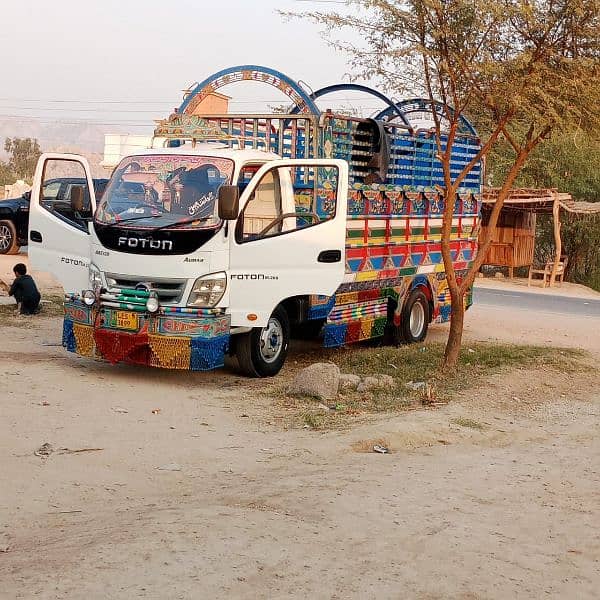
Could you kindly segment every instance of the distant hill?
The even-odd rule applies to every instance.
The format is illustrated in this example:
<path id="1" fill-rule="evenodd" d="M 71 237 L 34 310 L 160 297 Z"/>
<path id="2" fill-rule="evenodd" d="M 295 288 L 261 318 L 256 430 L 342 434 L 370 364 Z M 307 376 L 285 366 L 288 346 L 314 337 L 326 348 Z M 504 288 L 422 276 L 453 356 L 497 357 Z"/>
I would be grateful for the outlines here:
<path id="1" fill-rule="evenodd" d="M 104 144 L 104 134 L 113 131 L 114 127 L 105 127 L 93 124 L 78 123 L 44 122 L 33 119 L 8 119 L 0 117 L 0 140 L 2 140 L 2 152 L 4 139 L 8 137 L 28 137 L 37 138 L 43 150 L 47 151 L 50 146 L 63 145 L 74 146 L 94 152 L 103 152 Z"/>
<path id="2" fill-rule="evenodd" d="M 107 177 L 108 170 L 100 166 L 104 150 L 104 134 L 109 133 L 128 133 L 127 129 L 122 130 L 118 127 L 112 126 L 103 126 L 95 124 L 77 123 L 50 122 L 33 119 L 9 119 L 0 117 L 0 160 L 4 160 L 8 157 L 4 151 L 4 141 L 7 137 L 32 138 L 37 138 L 43 152 L 70 152 L 83 155 L 89 160 L 94 176 Z"/>

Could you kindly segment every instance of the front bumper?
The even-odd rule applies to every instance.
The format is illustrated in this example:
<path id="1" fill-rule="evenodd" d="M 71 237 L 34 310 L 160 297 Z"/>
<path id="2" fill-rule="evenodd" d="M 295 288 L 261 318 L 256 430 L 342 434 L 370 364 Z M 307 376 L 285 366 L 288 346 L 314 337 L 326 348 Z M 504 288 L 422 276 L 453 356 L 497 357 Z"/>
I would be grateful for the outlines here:
<path id="1" fill-rule="evenodd" d="M 229 344 L 230 330 L 230 318 L 219 310 L 193 310 L 163 307 L 156 315 L 138 311 L 133 320 L 121 319 L 124 315 L 130 317 L 132 313 L 102 306 L 87 307 L 79 297 L 70 296 L 65 299 L 65 313 L 63 327 L 63 346 L 68 350 L 84 356 L 108 361 L 113 364 L 124 363 L 180 370 L 205 371 L 222 367 Z M 116 323 L 123 325 L 126 320 L 128 329 L 119 328 Z"/>

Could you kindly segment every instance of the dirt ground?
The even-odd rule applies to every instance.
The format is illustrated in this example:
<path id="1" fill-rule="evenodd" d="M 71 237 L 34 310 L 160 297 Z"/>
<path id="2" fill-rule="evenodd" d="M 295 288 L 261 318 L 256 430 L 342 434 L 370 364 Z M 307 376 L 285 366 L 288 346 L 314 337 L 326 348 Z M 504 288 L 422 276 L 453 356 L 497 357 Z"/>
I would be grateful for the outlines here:
<path id="1" fill-rule="evenodd" d="M 600 574 L 600 375 L 593 369 L 579 375 L 520 370 L 490 378 L 477 389 L 444 407 L 375 418 L 346 431 L 285 430 L 273 417 L 272 400 L 258 392 L 276 383 L 244 380 L 229 373 L 187 374 L 96 363 L 65 352 L 60 346 L 60 320 L 39 318 L 22 327 L 0 327 L 0 598 L 17 599 L 360 598 L 421 599 L 598 598 Z M 475 307 L 468 314 L 467 340 L 497 339 L 586 348 L 600 358 L 600 319 L 551 319 L 522 310 L 506 315 L 498 308 Z M 354 452 L 357 441 L 385 438 L 394 451 L 387 455 Z M 47 442 L 54 450 L 46 459 L 33 453 Z M 447 329 L 436 325 L 431 339 L 442 339 Z"/>

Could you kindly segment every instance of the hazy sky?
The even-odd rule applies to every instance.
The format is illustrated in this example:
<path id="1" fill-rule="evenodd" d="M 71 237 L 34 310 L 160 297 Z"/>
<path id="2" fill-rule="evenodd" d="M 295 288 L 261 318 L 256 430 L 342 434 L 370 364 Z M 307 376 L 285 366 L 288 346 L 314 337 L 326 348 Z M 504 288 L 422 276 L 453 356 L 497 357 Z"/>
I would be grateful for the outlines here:
<path id="1" fill-rule="evenodd" d="M 296 79 L 302 79 L 315 88 L 342 81 L 348 69 L 345 56 L 328 47 L 320 37 L 318 28 L 312 22 L 295 20 L 287 22 L 275 11 L 290 9 L 299 10 L 335 8 L 335 2 L 290 0 L 54 0 L 3 0 L 2 5 L 2 47 L 10 49 L 3 62 L 3 84 L 0 90 L 0 116 L 26 115 L 50 120 L 86 120 L 134 127 L 165 114 L 180 103 L 182 89 L 225 67 L 241 64 L 257 64 L 274 67 Z M 256 83 L 251 98 L 283 103 L 285 98 L 267 86 Z M 232 87 L 222 90 L 238 99 L 240 94 Z M 379 106 L 377 99 L 365 100 L 361 103 L 374 107 Z M 345 94 L 352 99 L 360 98 L 355 94 Z"/>

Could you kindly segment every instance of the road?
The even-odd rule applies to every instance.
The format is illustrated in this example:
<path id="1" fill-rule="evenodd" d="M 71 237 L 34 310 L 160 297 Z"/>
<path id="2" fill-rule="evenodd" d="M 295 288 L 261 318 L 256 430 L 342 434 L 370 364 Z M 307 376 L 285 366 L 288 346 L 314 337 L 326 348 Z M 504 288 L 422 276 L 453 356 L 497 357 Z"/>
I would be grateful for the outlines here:
<path id="1" fill-rule="evenodd" d="M 544 295 L 531 292 L 522 292 L 482 288 L 476 288 L 474 294 L 474 303 L 480 305 L 532 311 L 586 317 L 600 317 L 600 300 L 581 298 L 568 297 L 557 295 Z"/>

